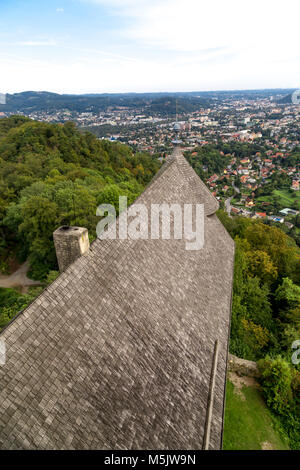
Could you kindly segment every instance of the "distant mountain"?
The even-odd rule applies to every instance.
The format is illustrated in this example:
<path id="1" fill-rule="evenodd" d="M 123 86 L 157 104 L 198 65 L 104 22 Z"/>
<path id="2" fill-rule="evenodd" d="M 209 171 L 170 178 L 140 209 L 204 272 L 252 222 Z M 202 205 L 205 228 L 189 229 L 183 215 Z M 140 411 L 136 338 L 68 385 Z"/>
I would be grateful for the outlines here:
<path id="1" fill-rule="evenodd" d="M 84 94 L 80 95 L 68 94 L 60 94 L 43 91 L 39 92 L 33 91 L 29 91 L 6 95 L 6 105 L 0 105 L 0 111 L 5 112 L 20 112 L 26 114 L 34 112 L 52 112 L 66 110 L 73 112 L 91 112 L 96 113 L 120 107 L 126 107 L 132 109 L 137 108 L 142 109 L 144 114 L 176 116 L 176 100 L 178 113 L 192 112 L 200 108 L 209 107 L 214 100 L 243 99 L 272 98 L 276 100 L 281 99 L 293 90 L 287 89 L 271 89 L 269 90 L 244 90 L 222 91 L 198 92 L 158 93 L 148 93 Z"/>
<path id="2" fill-rule="evenodd" d="M 59 94 L 47 92 L 39 92 L 29 91 L 20 93 L 6 95 L 6 104 L 0 106 L 0 111 L 7 112 L 21 112 L 25 113 L 46 111 L 49 112 L 67 110 L 81 112 L 94 112 L 105 111 L 111 108 L 125 107 L 132 108 L 143 108 L 146 113 L 176 114 L 176 99 L 178 99 L 178 110 L 181 112 L 189 112 L 209 104 L 209 99 L 196 96 L 187 93 L 169 94 L 157 93 L 137 94 L 133 93 L 123 94 L 95 94 L 77 95 Z"/>

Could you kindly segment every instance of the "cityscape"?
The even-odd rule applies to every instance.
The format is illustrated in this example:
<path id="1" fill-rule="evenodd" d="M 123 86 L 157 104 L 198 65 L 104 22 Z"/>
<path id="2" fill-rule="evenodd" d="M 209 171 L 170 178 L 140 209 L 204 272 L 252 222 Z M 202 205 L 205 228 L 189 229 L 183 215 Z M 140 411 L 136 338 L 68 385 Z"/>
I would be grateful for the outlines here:
<path id="1" fill-rule="evenodd" d="M 300 108 L 299 1 L 252 0 L 247 6 L 238 0 L 71 0 L 1 0 L 0 7 L 0 448 L 11 462 L 18 456 L 22 465 L 47 458 L 94 465 L 95 456 L 98 464 L 128 468 L 192 466 L 233 463 L 273 458 L 287 462 L 300 451 Z"/>
<path id="2" fill-rule="evenodd" d="M 72 120 L 83 131 L 92 132 L 100 139 L 127 144 L 135 151 L 148 153 L 156 156 L 162 163 L 172 151 L 172 136 L 175 123 L 179 123 L 181 144 L 186 156 L 196 163 L 202 148 L 206 149 L 212 146 L 224 156 L 224 166 L 212 174 L 205 164 L 202 168 L 206 183 L 214 196 L 224 204 L 229 214 L 268 220 L 275 224 L 284 224 L 288 233 L 294 234 L 296 240 L 300 240 L 300 228 L 293 223 L 300 210 L 300 175 L 299 171 L 300 153 L 300 106 L 292 101 L 292 94 L 290 90 L 263 92 L 234 92 L 239 95 L 226 93 L 205 94 L 207 100 L 202 104 L 203 94 L 192 93 L 197 107 L 197 97 L 200 102 L 197 109 L 190 112 L 185 110 L 187 97 L 180 95 L 160 96 L 159 105 L 152 111 L 156 98 L 148 95 L 146 102 L 131 98 L 129 106 L 116 104 L 104 107 L 103 111 L 76 110 L 76 104 L 68 109 L 40 110 L 0 111 L 0 118 L 20 113 L 34 120 L 52 123 L 62 123 Z M 183 112 L 178 112 L 178 108 L 184 108 Z M 167 105 L 168 112 L 163 108 Z"/>

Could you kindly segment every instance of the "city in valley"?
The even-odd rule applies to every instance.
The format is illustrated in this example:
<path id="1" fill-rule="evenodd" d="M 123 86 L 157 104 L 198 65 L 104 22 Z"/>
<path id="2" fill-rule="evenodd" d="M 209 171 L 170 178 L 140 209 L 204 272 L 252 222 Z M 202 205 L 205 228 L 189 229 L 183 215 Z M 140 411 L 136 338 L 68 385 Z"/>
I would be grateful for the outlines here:
<path id="1" fill-rule="evenodd" d="M 299 1 L 255 1 L 243 8 L 242 2 L 214 0 L 80 0 L 40 1 L 0 0 L 0 47 L 1 69 L 0 100 L 0 450 L 96 450 L 103 464 L 129 467 L 195 465 L 225 449 L 231 462 L 244 455 L 230 451 L 255 451 L 274 450 L 286 460 L 289 450 L 300 450 L 300 153 Z"/>
<path id="2" fill-rule="evenodd" d="M 0 117 L 23 114 L 34 120 L 54 123 L 75 122 L 80 129 L 94 133 L 99 138 L 128 144 L 136 152 L 149 153 L 162 161 L 171 153 L 174 125 L 176 121 L 182 147 L 188 160 L 229 214 L 262 219 L 271 224 L 278 224 L 299 243 L 300 235 L 300 194 L 299 190 L 300 176 L 299 170 L 300 152 L 300 105 L 293 100 L 294 90 L 257 90 L 259 91 L 212 92 L 161 94 L 87 95 L 78 96 L 28 92 L 7 96 L 6 106 L 1 106 Z"/>

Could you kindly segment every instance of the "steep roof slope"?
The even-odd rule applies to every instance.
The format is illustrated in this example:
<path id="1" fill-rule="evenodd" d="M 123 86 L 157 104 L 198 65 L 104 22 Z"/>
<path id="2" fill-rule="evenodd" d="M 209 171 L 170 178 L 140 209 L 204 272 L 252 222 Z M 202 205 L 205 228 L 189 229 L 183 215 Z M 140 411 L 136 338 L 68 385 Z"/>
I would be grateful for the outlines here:
<path id="1" fill-rule="evenodd" d="M 6 328 L 0 337 L 7 345 L 7 363 L 0 368 L 0 448 L 77 449 L 201 449 L 204 443 L 215 340 L 219 340 L 219 348 L 211 424 L 210 449 L 218 449 L 221 445 L 226 367 L 231 303 L 234 243 L 214 213 L 218 204 L 177 149 L 137 201 L 150 208 L 151 203 L 205 203 L 205 247 L 198 251 L 186 251 L 184 240 L 96 240 L 88 253 L 77 260 L 22 313 Z"/>

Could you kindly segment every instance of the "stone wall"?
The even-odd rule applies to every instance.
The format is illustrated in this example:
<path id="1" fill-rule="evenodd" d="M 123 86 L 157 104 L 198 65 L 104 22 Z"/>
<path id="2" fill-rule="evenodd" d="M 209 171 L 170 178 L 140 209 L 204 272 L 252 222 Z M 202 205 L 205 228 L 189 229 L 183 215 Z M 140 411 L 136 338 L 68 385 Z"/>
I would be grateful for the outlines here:
<path id="1" fill-rule="evenodd" d="M 260 374 L 256 362 L 243 359 L 237 357 L 231 354 L 229 354 L 228 370 L 232 372 L 236 372 L 239 375 L 245 375 L 251 377 L 259 378 Z"/>

